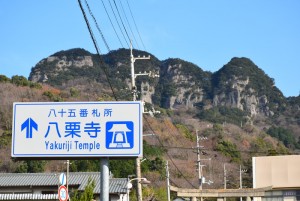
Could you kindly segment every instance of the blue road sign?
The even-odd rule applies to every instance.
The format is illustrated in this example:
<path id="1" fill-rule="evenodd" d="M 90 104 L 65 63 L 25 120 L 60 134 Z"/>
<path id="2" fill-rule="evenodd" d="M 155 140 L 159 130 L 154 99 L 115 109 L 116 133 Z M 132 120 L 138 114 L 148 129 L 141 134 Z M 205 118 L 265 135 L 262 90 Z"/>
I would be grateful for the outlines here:
<path id="1" fill-rule="evenodd" d="M 142 157 L 142 103 L 138 101 L 136 102 L 60 102 L 14 103 L 13 110 L 12 150 L 12 157 L 28 157 L 47 158 L 51 157 L 55 158 L 86 157 Z"/>
<path id="2" fill-rule="evenodd" d="M 59 181 L 60 185 L 66 185 L 66 183 L 67 179 L 65 174 L 63 173 L 61 173 L 59 177 Z"/>

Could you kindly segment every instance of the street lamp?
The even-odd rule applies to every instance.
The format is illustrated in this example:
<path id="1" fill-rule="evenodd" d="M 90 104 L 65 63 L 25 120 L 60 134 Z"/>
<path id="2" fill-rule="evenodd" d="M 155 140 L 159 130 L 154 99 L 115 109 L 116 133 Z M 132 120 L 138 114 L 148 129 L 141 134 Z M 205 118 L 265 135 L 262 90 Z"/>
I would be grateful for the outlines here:
<path id="1" fill-rule="evenodd" d="M 145 178 L 134 178 L 130 180 L 127 182 L 127 201 L 129 201 L 129 196 L 130 190 L 132 187 L 133 186 L 131 182 L 135 180 L 141 180 L 140 183 L 143 184 L 150 184 L 151 182 Z"/>

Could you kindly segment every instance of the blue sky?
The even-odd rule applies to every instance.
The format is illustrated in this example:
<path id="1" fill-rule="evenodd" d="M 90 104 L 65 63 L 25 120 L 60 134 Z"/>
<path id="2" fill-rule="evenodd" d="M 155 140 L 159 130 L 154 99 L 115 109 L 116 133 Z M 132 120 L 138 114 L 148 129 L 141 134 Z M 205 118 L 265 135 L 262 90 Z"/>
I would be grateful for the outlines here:
<path id="1" fill-rule="evenodd" d="M 135 47 L 149 52 L 161 60 L 169 58 L 179 58 L 194 63 L 204 70 L 215 72 L 234 57 L 245 57 L 249 58 L 268 75 L 275 79 L 275 83 L 285 96 L 299 96 L 300 85 L 300 0 L 294 0 L 187 0 L 115 0 L 129 35 L 133 38 L 125 16 L 121 9 L 120 1 L 121 1 L 132 31 L 138 43 L 133 42 Z M 74 48 L 83 48 L 93 53 L 96 52 L 90 37 L 77 0 L 0 0 L 0 73 L 10 77 L 14 75 L 21 75 L 28 77 L 31 69 L 42 59 L 51 55 L 58 51 Z M 107 16 L 101 0 L 87 0 L 111 50 L 115 50 L 122 47 L 128 48 L 113 15 L 107 0 L 103 0 L 120 38 L 120 43 Z M 107 53 L 107 49 L 94 25 L 93 30 L 102 53 Z M 138 31 L 135 27 L 127 3 L 129 3 Z M 139 41 L 138 30 L 144 45 Z M 115 1 L 110 0 L 113 6 Z M 95 23 L 89 18 L 92 25 Z M 88 11 L 85 7 L 88 16 Z"/>

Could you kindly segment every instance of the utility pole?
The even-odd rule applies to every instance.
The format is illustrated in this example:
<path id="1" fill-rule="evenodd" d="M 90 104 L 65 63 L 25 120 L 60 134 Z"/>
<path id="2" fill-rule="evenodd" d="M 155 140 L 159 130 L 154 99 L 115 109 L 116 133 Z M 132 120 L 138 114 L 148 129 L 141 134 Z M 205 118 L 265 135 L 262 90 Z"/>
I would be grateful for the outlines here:
<path id="1" fill-rule="evenodd" d="M 224 163 L 224 189 L 226 189 L 226 184 L 227 180 L 226 175 L 226 167 Z"/>
<path id="2" fill-rule="evenodd" d="M 68 195 L 67 196 L 69 201 L 71 200 L 69 196 L 69 187 L 68 189 L 69 183 L 69 167 L 70 163 L 68 159 L 65 163 L 67 164 L 67 168 L 66 183 L 66 187 Z"/>
<path id="3" fill-rule="evenodd" d="M 133 97 L 133 101 L 136 101 L 137 97 L 137 91 L 135 83 L 135 79 L 137 75 L 150 75 L 146 73 L 142 74 L 135 74 L 134 65 L 135 61 L 139 59 L 150 59 L 150 56 L 146 57 L 135 57 L 133 56 L 132 43 L 130 43 L 130 49 L 131 67 L 131 80 Z M 140 182 L 141 174 L 141 162 L 139 157 L 137 157 L 136 160 L 136 177 L 138 178 L 137 181 L 137 201 L 142 201 L 142 186 Z"/>
<path id="4" fill-rule="evenodd" d="M 201 140 L 198 135 L 198 130 L 196 130 L 197 149 L 197 157 L 198 173 L 199 185 L 199 189 L 202 190 L 203 183 L 208 183 L 208 184 L 212 183 L 211 181 L 207 182 L 205 182 L 205 179 L 203 175 L 202 168 L 203 165 L 201 165 L 201 160 L 211 160 L 209 159 L 201 159 L 201 148 L 203 148 L 203 146 L 200 146 L 200 140 Z M 203 201 L 203 199 L 204 198 L 200 197 L 200 201 Z M 203 138 L 201 139 L 208 139 L 205 137 Z"/>
<path id="5" fill-rule="evenodd" d="M 226 184 L 227 180 L 226 171 L 225 162 L 224 165 L 224 189 L 226 189 Z M 226 201 L 226 197 L 225 196 L 224 201 Z"/>
<path id="6" fill-rule="evenodd" d="M 201 161 L 200 146 L 199 141 L 198 130 L 196 130 L 197 147 L 197 157 L 198 173 L 199 185 L 199 189 L 202 190 L 202 185 L 203 181 L 202 176 L 203 178 L 202 171 Z"/>
<path id="7" fill-rule="evenodd" d="M 205 140 L 208 138 L 206 137 L 199 137 L 198 134 L 198 130 L 196 130 L 197 144 L 197 159 L 198 173 L 199 185 L 199 189 L 202 190 L 202 187 L 204 183 L 209 184 L 209 185 L 213 183 L 214 182 L 210 180 L 206 181 L 205 182 L 205 177 L 203 175 L 202 167 L 206 165 L 201 165 L 201 160 L 207 160 L 211 161 L 211 158 L 205 159 L 201 159 L 201 148 L 203 148 L 203 146 L 200 146 L 200 140 Z"/>
<path id="8" fill-rule="evenodd" d="M 170 201 L 170 186 L 169 175 L 170 177 L 169 172 L 168 161 L 166 161 L 166 170 L 167 184 L 167 195 L 168 201 Z"/>
<path id="9" fill-rule="evenodd" d="M 248 170 L 244 169 L 241 169 L 241 164 L 240 167 L 239 171 L 240 175 L 240 189 L 244 188 L 242 186 L 242 173 L 246 172 Z M 240 201 L 242 201 L 242 197 L 240 197 Z"/>

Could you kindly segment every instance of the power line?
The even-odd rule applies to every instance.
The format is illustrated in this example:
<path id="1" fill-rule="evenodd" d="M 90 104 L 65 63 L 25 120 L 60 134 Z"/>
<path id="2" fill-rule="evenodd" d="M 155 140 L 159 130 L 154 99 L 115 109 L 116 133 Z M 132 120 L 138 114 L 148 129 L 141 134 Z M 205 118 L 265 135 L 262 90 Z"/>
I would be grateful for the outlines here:
<path id="1" fill-rule="evenodd" d="M 170 177 L 169 179 L 175 186 L 179 187 L 179 186 L 175 181 L 174 183 L 174 179 L 173 181 Z"/>
<path id="2" fill-rule="evenodd" d="M 237 150 L 231 150 L 231 152 L 238 152 L 252 154 L 250 153 L 255 154 L 268 154 L 270 150 L 264 151 L 253 151 Z M 172 146 L 168 146 L 164 145 L 163 148 L 173 149 L 190 150 L 194 150 L 197 148 L 190 147 L 186 147 Z M 284 152 L 275 152 L 278 154 L 283 155 L 287 155 L 291 154 L 295 155 L 299 155 L 299 153 L 290 153 L 288 154 Z M 216 151 L 212 148 L 203 148 L 200 150 L 214 151 Z M 161 147 L 161 145 L 159 146 L 160 145 L 149 144 L 149 146 L 156 147 Z"/>
<path id="3" fill-rule="evenodd" d="M 113 8 L 112 4 L 111 4 L 110 0 L 108 0 L 110 6 L 116 21 L 119 28 L 122 34 L 124 39 L 128 46 L 129 48 L 130 46 L 123 32 L 118 20 Z"/>
<path id="4" fill-rule="evenodd" d="M 157 135 L 155 135 L 160 145 L 161 146 L 153 145 L 148 145 L 151 146 L 166 148 L 171 149 L 173 148 L 176 149 L 194 149 L 196 148 L 184 147 L 177 147 L 165 146 Z M 191 183 L 189 181 L 183 174 L 177 166 L 171 157 L 168 153 L 167 151 L 166 154 L 173 164 L 174 166 L 180 174 L 189 184 L 195 188 L 198 188 L 195 186 Z M 260 152 L 256 151 L 251 151 L 235 150 L 236 152 L 249 153 L 258 153 L 267 154 L 268 152 L 269 151 L 264 151 Z M 145 116 L 145 119 L 149 127 L 153 134 L 154 133 L 155 133 L 149 122 Z M 206 149 L 204 150 L 209 150 L 214 151 L 213 149 Z M 277 153 L 280 154 L 287 154 L 285 153 Z M 167 131 L 169 135 L 172 135 L 168 132 L 170 131 Z"/>
<path id="5" fill-rule="evenodd" d="M 89 32 L 94 45 L 97 52 L 97 55 L 100 61 L 103 65 L 100 65 L 100 66 L 104 72 L 105 75 L 108 83 L 115 99 L 116 101 L 117 99 L 117 98 L 115 94 L 114 90 L 110 81 L 106 67 L 101 55 L 100 54 L 100 50 L 97 44 L 97 42 L 91 28 L 85 12 L 82 5 L 81 0 L 78 0 L 79 5 L 83 15 L 85 21 Z"/>
<path id="6" fill-rule="evenodd" d="M 83 6 L 82 8 L 81 0 L 78 0 L 82 13 L 84 17 L 84 19 L 88 28 L 88 30 L 92 39 L 94 45 L 97 52 L 97 54 L 99 54 L 100 56 L 101 52 L 99 48 L 96 40 L 90 25 L 85 12 Z"/>
<path id="7" fill-rule="evenodd" d="M 130 38 L 126 28 L 124 24 L 121 16 L 117 5 L 115 1 L 116 0 L 113 0 L 115 6 L 119 17 L 122 24 L 124 30 L 126 34 L 129 41 L 130 41 Z"/>
<path id="8" fill-rule="evenodd" d="M 106 40 L 103 33 L 100 28 L 97 22 L 97 21 L 94 16 L 91 10 L 87 1 L 88 0 L 85 0 L 85 3 L 91 16 L 93 19 L 97 29 L 99 32 L 106 47 L 109 53 L 110 51 L 110 49 Z"/>
<path id="9" fill-rule="evenodd" d="M 104 0 L 100 0 L 102 1 L 102 4 L 108 17 L 111 24 L 118 39 L 122 47 L 124 48 L 124 47 L 121 41 L 117 32 L 111 19 L 109 14 L 103 1 Z"/>
<path id="10" fill-rule="evenodd" d="M 192 187 L 197 188 L 196 186 L 195 186 L 188 180 L 177 166 L 170 155 L 169 155 L 167 151 L 166 154 L 170 160 L 173 164 L 174 166 L 180 174 Z M 149 126 L 151 131 L 154 133 L 154 131 L 151 126 L 147 118 L 145 116 L 145 119 Z M 164 146 L 163 144 L 157 135 L 155 135 L 158 141 L 163 148 Z"/>
<path id="11" fill-rule="evenodd" d="M 125 19 L 128 25 L 130 31 L 136 44 L 138 49 L 140 49 L 138 43 L 134 34 L 131 28 L 131 26 L 129 22 L 125 11 L 122 4 L 122 0 L 119 0 L 121 7 L 122 10 L 125 17 Z"/>
<path id="12" fill-rule="evenodd" d="M 142 39 L 140 33 L 138 29 L 133 15 L 129 4 L 128 0 L 127 0 L 127 4 L 132 18 L 136 29 L 138 33 L 139 37 L 140 40 L 144 49 L 145 52 L 146 50 L 146 49 Z"/>
<path id="13" fill-rule="evenodd" d="M 175 126 L 176 131 L 179 135 L 180 133 L 177 127 Z M 164 124 L 167 128 L 171 128 L 166 124 L 166 121 L 164 121 Z M 182 142 L 180 142 L 182 146 L 183 146 Z M 170 135 L 173 136 L 175 135 Z M 169 129 L 168 130 L 169 133 Z"/>

